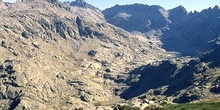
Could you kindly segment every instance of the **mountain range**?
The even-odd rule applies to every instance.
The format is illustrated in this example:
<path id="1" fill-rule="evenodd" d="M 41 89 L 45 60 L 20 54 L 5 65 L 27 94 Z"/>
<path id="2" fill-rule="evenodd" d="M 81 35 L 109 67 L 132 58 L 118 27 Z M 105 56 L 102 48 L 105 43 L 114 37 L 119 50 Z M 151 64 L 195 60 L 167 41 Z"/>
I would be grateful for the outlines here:
<path id="1" fill-rule="evenodd" d="M 162 48 L 166 49 L 167 51 L 171 51 L 180 52 L 184 56 L 195 56 L 202 52 L 206 51 L 213 45 L 211 41 L 219 37 L 219 32 L 220 28 L 219 22 L 220 10 L 218 6 L 211 8 L 205 9 L 200 12 L 192 12 L 188 13 L 184 7 L 180 6 L 173 9 L 167 10 L 159 6 L 152 6 L 140 4 L 136 4 L 132 5 L 117 6 L 104 10 L 103 13 L 105 17 L 108 22 L 124 29 L 131 32 L 136 31 L 144 33 L 149 33 L 148 36 L 152 36 L 156 33 L 152 33 L 152 30 L 157 31 L 155 32 L 160 34 L 156 36 L 161 39 L 162 44 Z"/>
<path id="2" fill-rule="evenodd" d="M 219 85 L 220 81 L 220 37 L 219 39 L 220 31 L 220 10 L 218 6 L 206 9 L 200 12 L 187 12 L 183 6 L 179 6 L 173 9 L 167 10 L 160 6 L 154 5 L 152 6 L 140 4 L 124 5 L 117 5 L 102 11 L 82 0 L 78 0 L 71 2 L 60 2 L 57 0 L 22 0 L 15 3 L 7 3 L 0 1 L 0 18 L 1 16 L 0 28 L 0 108 L 4 110 L 67 110 L 85 109 L 86 110 L 112 110 L 118 105 L 126 105 L 138 107 L 142 109 L 153 104 L 158 105 L 162 103 L 182 103 L 191 102 L 208 99 L 219 98 L 220 89 Z"/>

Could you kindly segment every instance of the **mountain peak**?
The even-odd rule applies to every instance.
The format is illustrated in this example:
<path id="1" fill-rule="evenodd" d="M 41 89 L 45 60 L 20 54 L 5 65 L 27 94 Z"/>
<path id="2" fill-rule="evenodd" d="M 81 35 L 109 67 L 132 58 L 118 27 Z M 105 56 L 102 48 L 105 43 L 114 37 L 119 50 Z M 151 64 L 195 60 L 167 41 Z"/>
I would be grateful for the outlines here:
<path id="1" fill-rule="evenodd" d="M 58 0 L 46 0 L 46 1 L 52 3 L 56 3 L 60 1 Z"/>
<path id="2" fill-rule="evenodd" d="M 175 8 L 179 8 L 186 9 L 181 5 L 180 5 Z"/>
<path id="3" fill-rule="evenodd" d="M 84 8 L 88 8 L 94 10 L 99 10 L 99 9 L 89 4 L 83 0 L 77 0 L 72 2 L 71 1 L 70 6 L 75 6 Z"/>
<path id="4" fill-rule="evenodd" d="M 74 1 L 77 3 L 81 3 L 82 4 L 87 3 L 83 0 L 78 0 Z"/>
<path id="5" fill-rule="evenodd" d="M 181 5 L 176 7 L 170 10 L 173 11 L 178 11 L 181 12 L 179 11 L 187 13 L 187 10 Z"/>
<path id="6" fill-rule="evenodd" d="M 219 10 L 220 9 L 218 5 L 215 5 L 215 7 L 213 9 Z"/>
<path id="7" fill-rule="evenodd" d="M 178 6 L 170 10 L 169 9 L 170 15 L 170 17 L 169 18 L 173 21 L 178 20 L 182 18 L 187 15 L 188 12 L 187 11 L 181 4 L 180 6 Z"/>

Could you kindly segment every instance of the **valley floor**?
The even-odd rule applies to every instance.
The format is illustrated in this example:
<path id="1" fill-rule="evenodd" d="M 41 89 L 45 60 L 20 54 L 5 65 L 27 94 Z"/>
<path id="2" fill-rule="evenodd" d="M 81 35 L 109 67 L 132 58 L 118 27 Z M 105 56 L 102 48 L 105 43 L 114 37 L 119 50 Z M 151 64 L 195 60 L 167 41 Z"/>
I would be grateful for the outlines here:
<path id="1" fill-rule="evenodd" d="M 216 101 L 209 101 L 194 103 L 176 104 L 178 105 L 166 105 L 164 106 L 164 110 L 220 110 L 220 100 Z"/>

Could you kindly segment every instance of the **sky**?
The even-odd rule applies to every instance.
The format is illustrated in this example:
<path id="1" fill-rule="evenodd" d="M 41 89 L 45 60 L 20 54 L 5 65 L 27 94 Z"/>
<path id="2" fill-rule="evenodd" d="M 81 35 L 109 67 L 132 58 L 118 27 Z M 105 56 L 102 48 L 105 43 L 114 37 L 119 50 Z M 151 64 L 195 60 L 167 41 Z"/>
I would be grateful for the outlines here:
<path id="1" fill-rule="evenodd" d="M 83 0 L 90 4 L 97 7 L 102 10 L 112 7 L 117 4 L 121 5 L 130 4 L 139 3 L 151 5 L 159 5 L 165 8 L 166 9 L 171 9 L 181 5 L 185 7 L 188 11 L 192 11 L 196 10 L 197 11 L 202 11 L 200 10 L 205 9 L 210 7 L 214 7 L 216 5 L 220 6 L 220 0 Z M 2 1 L 13 2 L 17 0 L 15 0 L 4 0 Z M 59 0 L 63 2 L 66 1 L 74 1 L 72 0 Z"/>

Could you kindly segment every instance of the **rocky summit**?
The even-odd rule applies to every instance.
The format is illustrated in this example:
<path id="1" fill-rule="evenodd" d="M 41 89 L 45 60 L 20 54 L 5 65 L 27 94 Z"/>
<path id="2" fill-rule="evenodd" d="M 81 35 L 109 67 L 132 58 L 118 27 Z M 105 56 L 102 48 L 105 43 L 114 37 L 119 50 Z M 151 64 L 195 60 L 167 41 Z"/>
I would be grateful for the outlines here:
<path id="1" fill-rule="evenodd" d="M 219 98 L 220 88 L 220 64 L 219 60 L 220 52 L 219 23 L 218 25 L 220 9 L 217 7 L 206 9 L 200 12 L 187 12 L 184 7 L 180 6 L 170 10 L 167 10 L 159 6 L 153 6 L 138 4 L 121 6 L 117 5 L 103 11 L 89 4 L 82 0 L 78 0 L 71 2 L 60 2 L 57 0 L 17 0 L 17 3 L 8 3 L 0 1 L 0 76 L 0 109 L 5 110 L 93 110 L 110 110 L 117 109 L 118 106 L 127 105 L 144 109 L 152 104 L 171 103 L 181 103 L 190 102 L 207 99 Z"/>

